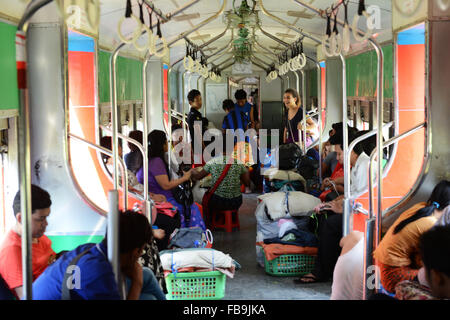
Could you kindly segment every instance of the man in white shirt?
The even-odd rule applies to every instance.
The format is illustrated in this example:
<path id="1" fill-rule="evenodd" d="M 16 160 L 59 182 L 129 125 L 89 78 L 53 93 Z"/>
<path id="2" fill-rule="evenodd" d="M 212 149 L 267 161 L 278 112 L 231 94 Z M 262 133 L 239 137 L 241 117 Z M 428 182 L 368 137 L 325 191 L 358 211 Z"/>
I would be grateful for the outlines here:
<path id="1" fill-rule="evenodd" d="M 341 251 L 339 244 L 342 237 L 342 228 L 343 196 L 341 195 L 332 201 L 320 204 L 314 209 L 318 215 L 319 227 L 318 226 L 319 242 L 318 257 L 313 271 L 296 281 L 298 283 L 310 283 L 318 281 L 326 281 L 332 278 L 334 267 Z M 352 167 L 350 179 L 350 186 L 351 196 L 354 197 L 366 191 L 368 186 L 368 177 L 369 157 L 363 152 L 364 140 L 355 146 L 350 155 L 350 163 Z M 341 131 L 330 137 L 330 143 L 335 146 L 338 161 L 342 164 L 344 159 L 343 146 L 343 132 Z M 353 131 L 349 131 L 349 144 L 357 137 Z M 328 214 L 325 219 L 323 213 Z"/>

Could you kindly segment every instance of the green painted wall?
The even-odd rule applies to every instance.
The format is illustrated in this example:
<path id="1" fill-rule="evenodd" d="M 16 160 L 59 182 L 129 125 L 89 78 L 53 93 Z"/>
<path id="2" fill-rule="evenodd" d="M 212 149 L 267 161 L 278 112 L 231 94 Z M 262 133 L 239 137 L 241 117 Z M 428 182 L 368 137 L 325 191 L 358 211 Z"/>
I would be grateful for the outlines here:
<path id="1" fill-rule="evenodd" d="M 69 250 L 69 251 L 74 249 L 80 245 L 88 243 L 99 243 L 103 240 L 104 236 L 94 236 L 96 235 L 91 236 L 87 235 L 79 236 L 71 236 L 66 235 L 62 236 L 48 236 L 52 243 L 52 249 L 57 253 L 64 250 Z"/>
<path id="2" fill-rule="evenodd" d="M 0 110 L 18 109 L 19 104 L 18 97 L 17 74 L 16 67 L 15 44 L 15 34 L 18 27 L 0 22 L 0 76 Z"/>
<path id="3" fill-rule="evenodd" d="M 308 97 L 310 96 L 317 97 L 317 69 L 307 70 L 307 74 L 308 73 L 307 77 L 310 85 L 309 86 L 309 93 Z"/>
<path id="4" fill-rule="evenodd" d="M 175 71 L 171 71 L 170 73 L 169 80 L 169 85 L 170 99 L 178 99 L 178 92 L 179 84 L 178 86 L 179 73 Z"/>
<path id="5" fill-rule="evenodd" d="M 375 50 L 372 50 L 361 54 L 347 58 L 346 61 L 347 87 L 347 97 L 375 97 L 377 77 L 377 58 Z M 393 98 L 393 45 L 388 45 L 381 48 L 384 54 L 384 98 Z"/>
<path id="6" fill-rule="evenodd" d="M 142 67 L 143 63 L 140 61 L 119 56 L 117 60 L 117 95 L 118 101 L 133 100 L 142 100 Z M 98 86 L 99 102 L 101 103 L 110 101 L 109 67 L 110 53 L 100 50 L 98 52 Z"/>

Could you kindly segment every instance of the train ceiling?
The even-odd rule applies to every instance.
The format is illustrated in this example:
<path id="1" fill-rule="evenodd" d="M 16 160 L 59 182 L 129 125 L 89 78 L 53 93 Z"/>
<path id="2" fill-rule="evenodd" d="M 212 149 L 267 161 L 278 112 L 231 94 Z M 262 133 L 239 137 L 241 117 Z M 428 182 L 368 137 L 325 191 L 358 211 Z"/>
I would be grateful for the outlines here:
<path id="1" fill-rule="evenodd" d="M 314 12 L 305 9 L 292 0 L 262 0 L 263 6 L 272 14 L 286 21 L 292 25 L 318 38 L 322 37 L 326 30 L 326 20 L 317 16 Z M 214 14 L 221 8 L 222 0 L 201 0 L 176 17 L 172 18 L 169 22 L 161 24 L 161 30 L 164 37 L 169 40 L 190 29 Z M 101 9 L 100 18 L 99 41 L 101 47 L 114 48 L 120 41 L 117 35 L 117 26 L 120 19 L 124 16 L 126 8 L 126 0 L 100 0 Z M 224 31 L 227 23 L 225 13 L 233 9 L 233 3 L 239 8 L 242 0 L 228 0 L 223 14 L 197 31 L 189 35 L 189 39 L 197 45 L 201 45 Z M 301 36 L 295 31 L 290 29 L 267 16 L 262 11 L 257 0 L 255 10 L 256 10 L 262 29 L 287 43 L 292 43 Z M 374 4 L 380 8 L 380 23 L 381 29 L 376 30 L 377 40 L 381 43 L 392 39 L 392 14 L 391 1 L 365 0 L 366 7 Z M 0 11 L 14 17 L 19 17 L 23 11 L 24 5 L 22 0 L 0 0 Z M 164 14 L 172 12 L 177 8 L 190 2 L 190 0 L 154 0 L 150 2 Z M 255 34 L 258 44 L 274 53 L 280 53 L 284 47 L 264 34 L 257 28 Z M 204 52 L 208 55 L 223 47 L 229 43 L 231 38 L 231 29 L 223 37 L 204 48 Z M 171 47 L 170 54 L 172 63 L 185 55 L 186 45 L 184 40 L 180 40 Z M 302 0 L 319 9 L 326 9 L 331 7 L 335 0 Z M 316 56 L 316 43 L 305 37 L 304 42 L 305 52 L 312 56 Z M 268 63 L 273 61 L 274 57 L 269 55 L 261 47 L 255 46 L 255 55 Z M 358 0 L 349 0 L 348 15 L 350 24 L 358 9 Z M 215 64 L 221 63 L 233 56 L 231 51 L 213 58 Z M 131 0 L 133 14 L 139 16 L 138 0 Z M 124 24 L 122 30 L 125 35 L 133 33 L 132 25 Z M 352 37 L 352 50 L 358 50 L 367 43 L 359 44 Z M 339 19 L 344 20 L 344 6 L 340 5 L 338 15 Z M 247 0 L 248 6 L 253 7 L 253 0 Z M 148 21 L 148 16 L 144 13 L 145 21 Z M 235 29 L 234 39 L 236 39 L 237 29 Z"/>

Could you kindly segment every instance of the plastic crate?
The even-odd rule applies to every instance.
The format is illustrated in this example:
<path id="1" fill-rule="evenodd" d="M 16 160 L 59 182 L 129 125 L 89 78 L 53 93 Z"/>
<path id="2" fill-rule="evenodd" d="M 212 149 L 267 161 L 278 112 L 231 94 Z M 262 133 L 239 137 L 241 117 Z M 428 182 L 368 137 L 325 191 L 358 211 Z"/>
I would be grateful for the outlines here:
<path id="1" fill-rule="evenodd" d="M 165 279 L 168 293 L 165 297 L 169 300 L 218 300 L 224 297 L 225 293 L 226 275 L 218 271 L 211 271 L 209 272 L 186 272 L 174 274 L 169 274 Z"/>
<path id="2" fill-rule="evenodd" d="M 313 270 L 315 263 L 315 256 L 310 255 L 300 254 L 282 255 L 270 261 L 267 260 L 264 253 L 264 264 L 266 273 L 275 276 L 296 276 L 303 275 L 309 273 Z"/>

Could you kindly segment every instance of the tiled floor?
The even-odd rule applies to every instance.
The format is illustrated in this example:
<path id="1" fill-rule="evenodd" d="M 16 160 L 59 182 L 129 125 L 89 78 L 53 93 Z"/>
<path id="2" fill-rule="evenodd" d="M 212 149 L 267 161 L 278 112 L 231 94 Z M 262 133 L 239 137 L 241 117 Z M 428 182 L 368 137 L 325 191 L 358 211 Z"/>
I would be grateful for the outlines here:
<path id="1" fill-rule="evenodd" d="M 256 251 L 255 247 L 256 233 L 256 220 L 254 214 L 256 206 L 256 194 L 245 194 L 243 204 L 239 211 L 240 227 L 240 231 L 234 231 L 230 234 L 220 230 L 213 232 L 214 240 L 213 248 L 228 254 L 240 264 L 243 268 L 236 272 L 234 279 L 227 278 L 225 300 L 264 300 L 268 299 L 273 300 L 328 300 L 331 293 L 331 283 L 300 284 L 293 284 L 294 277 L 276 277 L 266 274 L 263 268 L 258 265 L 256 261 Z"/>

